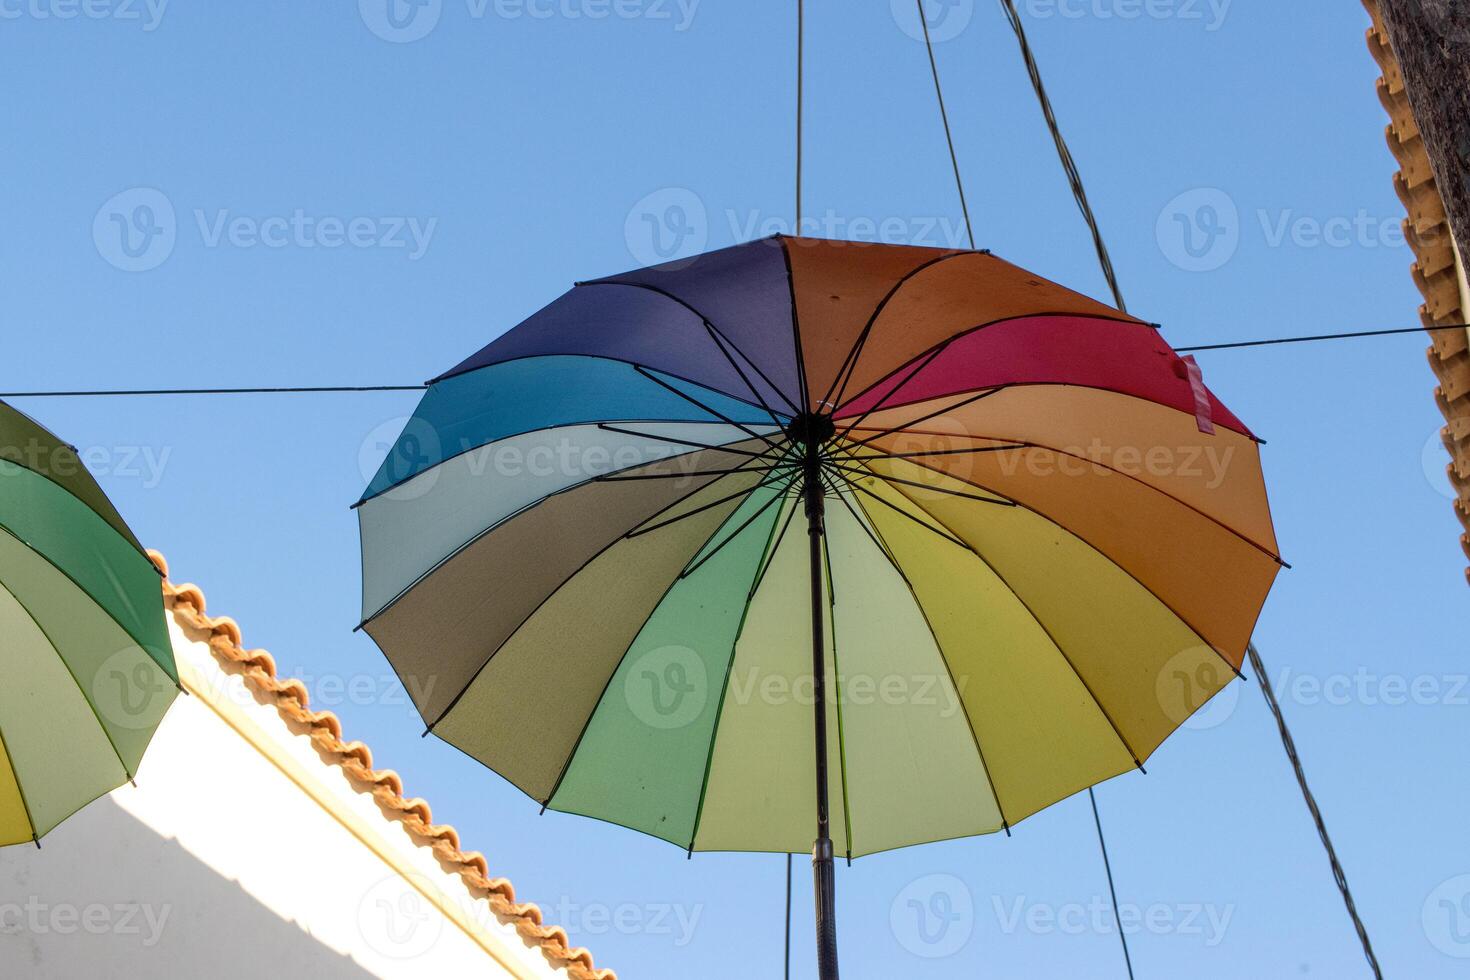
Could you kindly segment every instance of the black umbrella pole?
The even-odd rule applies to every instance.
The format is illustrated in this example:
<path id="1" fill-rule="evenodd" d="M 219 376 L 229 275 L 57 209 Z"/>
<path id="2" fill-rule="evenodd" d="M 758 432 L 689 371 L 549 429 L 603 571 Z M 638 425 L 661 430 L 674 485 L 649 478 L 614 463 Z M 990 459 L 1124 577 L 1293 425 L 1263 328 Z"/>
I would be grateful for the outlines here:
<path id="1" fill-rule="evenodd" d="M 824 505 L 820 473 L 820 462 L 815 445 L 809 445 L 806 457 L 803 489 L 809 535 L 814 687 L 814 706 L 817 818 L 817 836 L 813 850 L 814 889 L 816 912 L 816 937 L 820 980 L 838 980 L 838 971 L 835 914 L 834 858 L 829 821 L 827 731 L 826 718 L 823 567 Z"/>

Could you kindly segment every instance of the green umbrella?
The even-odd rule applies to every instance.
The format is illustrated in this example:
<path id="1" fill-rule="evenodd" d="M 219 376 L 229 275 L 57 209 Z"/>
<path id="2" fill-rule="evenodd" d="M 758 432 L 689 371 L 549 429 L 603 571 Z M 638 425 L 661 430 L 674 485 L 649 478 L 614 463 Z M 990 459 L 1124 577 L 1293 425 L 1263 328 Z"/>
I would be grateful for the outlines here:
<path id="1" fill-rule="evenodd" d="M 24 414 L 0 402 L 0 672 L 0 845 L 38 840 L 81 807 L 131 779 L 152 736 L 179 688 L 163 607 L 159 572 L 80 460 L 78 452 Z"/>

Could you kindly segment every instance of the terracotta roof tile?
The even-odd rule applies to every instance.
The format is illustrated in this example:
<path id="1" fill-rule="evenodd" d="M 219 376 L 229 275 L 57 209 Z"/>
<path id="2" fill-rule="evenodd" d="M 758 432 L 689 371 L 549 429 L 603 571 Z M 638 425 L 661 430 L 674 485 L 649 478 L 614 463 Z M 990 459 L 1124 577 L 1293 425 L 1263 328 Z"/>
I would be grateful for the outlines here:
<path id="1" fill-rule="evenodd" d="M 495 915 L 512 924 L 521 937 L 538 946 L 551 966 L 564 969 L 575 980 L 617 980 L 614 970 L 596 968 L 589 950 L 570 946 L 568 934 L 560 927 L 546 925 L 536 904 L 517 902 L 512 882 L 502 877 L 490 877 L 486 858 L 478 852 L 461 850 L 460 836 L 453 826 L 434 823 L 429 803 L 419 798 L 405 798 L 402 779 L 392 770 L 375 769 L 371 750 L 361 741 L 343 741 L 341 720 L 330 711 L 311 711 L 306 685 L 298 679 L 278 677 L 273 657 L 265 650 L 243 648 L 241 629 L 232 618 L 207 616 L 204 593 L 195 585 L 170 582 L 166 560 L 155 550 L 147 554 L 163 574 L 165 604 L 181 623 L 206 635 L 209 648 L 222 665 L 235 667 L 253 692 L 272 702 L 284 721 L 305 730 L 320 751 L 335 762 L 358 788 L 369 791 L 386 818 L 402 824 L 417 845 L 431 849 L 443 867 L 458 875 L 472 894 L 487 901 Z"/>
<path id="2" fill-rule="evenodd" d="M 1368 48 L 1384 74 L 1377 84 L 1378 96 L 1391 120 L 1386 132 L 1388 145 L 1401 169 L 1394 177 L 1394 187 L 1408 214 L 1403 226 L 1415 260 L 1410 272 L 1425 301 L 1419 311 L 1425 327 L 1466 322 L 1467 310 L 1462 309 L 1459 273 L 1449 223 L 1431 169 L 1429 157 L 1406 96 L 1400 67 L 1392 50 L 1380 16 L 1378 0 L 1362 0 L 1374 22 L 1367 33 Z M 1426 355 L 1439 383 L 1434 397 L 1447 423 L 1440 434 L 1451 459 L 1448 469 L 1450 481 L 1458 495 L 1453 507 L 1467 533 L 1461 535 L 1461 547 L 1470 558 L 1470 345 L 1465 331 L 1448 330 L 1434 332 Z"/>

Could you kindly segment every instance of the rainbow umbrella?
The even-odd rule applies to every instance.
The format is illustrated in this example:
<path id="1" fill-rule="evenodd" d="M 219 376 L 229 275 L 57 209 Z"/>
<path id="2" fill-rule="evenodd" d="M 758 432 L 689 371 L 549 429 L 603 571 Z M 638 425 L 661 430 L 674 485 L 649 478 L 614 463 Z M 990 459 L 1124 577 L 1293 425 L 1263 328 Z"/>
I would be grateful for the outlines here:
<path id="1" fill-rule="evenodd" d="M 85 804 L 133 779 L 147 744 L 179 688 L 163 607 L 160 574 L 71 447 L 19 411 L 0 402 L 0 678 L 0 845 L 36 841 Z"/>
<path id="2" fill-rule="evenodd" d="M 775 237 L 579 285 L 433 382 L 361 500 L 364 625 L 404 679 L 431 731 L 487 765 L 548 808 L 612 821 L 693 850 L 803 852 L 814 844 L 822 975 L 836 975 L 831 859 L 1000 830 L 1088 786 L 1141 765 L 1171 731 L 1237 675 L 1253 625 L 1279 567 L 1255 437 L 1204 386 L 1193 360 L 1177 356 L 1154 327 L 982 252 Z"/>

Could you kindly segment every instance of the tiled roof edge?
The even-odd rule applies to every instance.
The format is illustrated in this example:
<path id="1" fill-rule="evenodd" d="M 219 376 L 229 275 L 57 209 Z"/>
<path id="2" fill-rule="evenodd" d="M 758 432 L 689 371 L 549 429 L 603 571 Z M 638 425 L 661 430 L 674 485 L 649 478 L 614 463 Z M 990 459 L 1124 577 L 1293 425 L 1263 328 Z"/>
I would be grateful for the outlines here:
<path id="1" fill-rule="evenodd" d="M 450 825 L 434 824 L 428 802 L 404 797 L 402 780 L 394 771 L 374 769 L 371 750 L 361 741 L 343 742 L 341 720 L 330 711 L 310 711 L 308 690 L 302 680 L 278 677 L 273 657 L 263 649 L 243 649 L 241 629 L 232 618 L 207 616 L 204 594 L 198 586 L 170 582 L 167 562 L 158 551 L 147 552 L 164 577 L 163 590 L 166 604 L 181 624 L 208 635 L 207 645 L 220 664 L 235 666 L 251 690 L 271 702 L 285 721 L 306 727 L 315 746 L 338 765 L 356 787 L 369 791 L 386 819 L 401 823 L 417 845 L 429 848 L 443 866 L 454 871 L 474 896 L 485 898 L 496 916 L 513 924 L 518 934 L 539 948 L 552 967 L 563 969 L 574 980 L 617 980 L 614 970 L 595 967 L 592 954 L 586 948 L 570 946 L 568 934 L 560 927 L 546 925 L 536 904 L 516 902 L 514 888 L 507 878 L 489 876 L 487 861 L 481 853 L 461 851 L 459 833 Z"/>
<path id="2" fill-rule="evenodd" d="M 1394 187 L 1408 214 L 1403 226 L 1415 259 L 1410 272 L 1425 301 L 1420 310 L 1421 321 L 1426 327 L 1467 322 L 1460 290 L 1460 270 L 1446 213 L 1432 172 L 1428 153 L 1409 104 L 1400 68 L 1381 18 L 1378 0 L 1362 0 L 1374 22 L 1367 33 L 1368 48 L 1384 74 L 1377 83 L 1378 96 L 1391 120 L 1385 135 L 1390 149 L 1401 168 L 1394 178 Z M 1457 495 L 1453 509 L 1466 530 L 1460 539 L 1463 551 L 1470 557 L 1470 345 L 1465 331 L 1447 330 L 1434 332 L 1426 355 L 1439 383 L 1433 394 L 1446 422 L 1440 436 L 1452 460 L 1446 470 Z"/>

